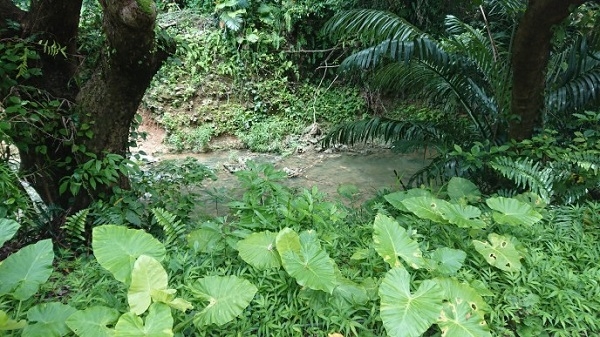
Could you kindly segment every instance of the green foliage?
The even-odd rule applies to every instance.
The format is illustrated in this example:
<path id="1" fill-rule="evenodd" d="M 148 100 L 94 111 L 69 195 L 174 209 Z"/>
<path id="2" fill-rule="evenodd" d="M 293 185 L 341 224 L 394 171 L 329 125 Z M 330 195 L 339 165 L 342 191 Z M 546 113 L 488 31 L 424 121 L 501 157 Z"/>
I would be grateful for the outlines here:
<path id="1" fill-rule="evenodd" d="M 163 227 L 164 238 L 163 243 L 167 246 L 174 244 L 179 243 L 187 231 L 186 225 L 180 220 L 176 219 L 175 215 L 161 208 L 153 208 L 152 212 L 158 224 Z"/>
<path id="2" fill-rule="evenodd" d="M 87 219 L 90 209 L 83 209 L 68 217 L 60 228 L 64 230 L 64 234 L 71 247 L 77 247 L 85 244 L 86 242 L 85 233 L 86 235 L 86 225 Z"/>

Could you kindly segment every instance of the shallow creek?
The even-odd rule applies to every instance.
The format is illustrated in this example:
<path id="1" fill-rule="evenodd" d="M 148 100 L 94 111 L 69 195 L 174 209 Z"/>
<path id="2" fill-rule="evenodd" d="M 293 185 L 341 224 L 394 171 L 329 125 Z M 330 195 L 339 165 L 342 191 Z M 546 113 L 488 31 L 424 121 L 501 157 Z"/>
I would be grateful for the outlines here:
<path id="1" fill-rule="evenodd" d="M 296 176 L 286 180 L 285 184 L 291 187 L 300 187 L 311 188 L 316 185 L 320 191 L 325 193 L 334 200 L 338 195 L 337 190 L 340 185 L 353 185 L 357 187 L 359 192 L 356 198 L 364 200 L 374 196 L 378 190 L 385 188 L 392 190 L 401 189 L 399 178 L 406 182 L 413 173 L 428 163 L 428 159 L 423 153 L 405 154 L 394 153 L 390 150 L 377 148 L 357 151 L 347 151 L 334 153 L 314 152 L 284 156 L 279 155 L 254 153 L 242 150 L 227 150 L 196 154 L 163 154 L 158 157 L 162 159 L 182 159 L 186 157 L 193 157 L 214 170 L 218 177 L 217 181 L 208 184 L 208 187 L 223 188 L 236 188 L 238 179 L 224 167 L 238 166 L 247 159 L 259 163 L 272 163 L 276 168 L 281 169 Z"/>

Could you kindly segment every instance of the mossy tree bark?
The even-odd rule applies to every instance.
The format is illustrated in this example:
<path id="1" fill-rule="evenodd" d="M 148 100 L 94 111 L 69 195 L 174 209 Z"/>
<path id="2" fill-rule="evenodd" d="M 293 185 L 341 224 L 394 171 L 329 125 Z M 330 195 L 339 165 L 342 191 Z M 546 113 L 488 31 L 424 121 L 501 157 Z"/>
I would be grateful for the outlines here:
<path id="1" fill-rule="evenodd" d="M 570 13 L 570 9 L 585 2 L 581 0 L 529 0 L 526 11 L 520 21 L 514 38 L 512 60 L 513 79 L 511 111 L 517 118 L 511 121 L 509 132 L 510 137 L 517 140 L 523 140 L 531 137 L 537 127 L 541 127 L 544 106 L 545 74 L 548 65 L 553 34 L 553 27 L 567 18 Z"/>
<path id="2" fill-rule="evenodd" d="M 41 58 L 33 65 L 41 69 L 43 75 L 27 80 L 26 84 L 34 86 L 50 97 L 64 102 L 57 111 L 56 130 L 48 130 L 47 123 L 42 132 L 32 124 L 28 139 L 14 139 L 18 134 L 12 136 L 19 150 L 22 173 L 46 203 L 56 205 L 65 210 L 65 215 L 86 207 L 101 193 L 109 191 L 108 185 L 92 190 L 81 191 L 77 196 L 70 195 L 69 191 L 59 194 L 60 180 L 73 174 L 76 165 L 64 163 L 84 162 L 91 158 L 76 149 L 84 147 L 86 152 L 102 158 L 108 153 L 127 155 L 130 128 L 143 95 L 151 80 L 171 51 L 157 46 L 155 32 L 156 11 L 152 0 L 99 0 L 103 10 L 103 30 L 106 40 L 101 59 L 91 78 L 79 86 L 75 79 L 80 69 L 82 56 L 77 54 L 77 41 L 82 0 L 32 0 L 29 11 L 22 11 L 9 0 L 0 0 L 0 38 L 24 38 L 35 37 L 34 41 L 43 40 L 65 47 L 67 57 L 39 52 Z M 82 125 L 88 125 L 93 133 L 91 138 L 80 132 L 73 132 L 71 141 L 65 142 L 63 136 L 56 134 L 68 124 L 75 130 Z M 18 30 L 2 29 L 9 27 L 9 21 L 19 23 Z M 45 154 L 35 150 L 38 145 L 46 146 Z M 127 187 L 127 180 L 123 177 L 120 184 Z"/>

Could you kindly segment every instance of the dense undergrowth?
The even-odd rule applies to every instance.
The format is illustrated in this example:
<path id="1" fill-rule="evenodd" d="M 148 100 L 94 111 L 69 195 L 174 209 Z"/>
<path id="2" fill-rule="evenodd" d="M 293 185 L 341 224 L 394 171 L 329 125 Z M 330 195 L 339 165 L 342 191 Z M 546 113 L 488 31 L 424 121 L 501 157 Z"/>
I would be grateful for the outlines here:
<path id="1" fill-rule="evenodd" d="M 338 128 L 338 136 L 350 143 L 380 136 L 404 151 L 422 145 L 433 146 L 438 157 L 416 174 L 402 191 L 382 191 L 360 206 L 353 186 L 339 186 L 338 195 L 323 195 L 317 187 L 294 189 L 283 184 L 286 174 L 269 165 L 249 163 L 249 169 L 237 172 L 239 189 L 207 188 L 204 183 L 216 175 L 195 159 L 148 164 L 114 155 L 86 162 L 75 174 L 61 179 L 61 190 L 76 192 L 103 184 L 112 185 L 111 195 L 103 195 L 89 207 L 63 219 L 57 209 L 34 200 L 21 185 L 10 150 L 0 151 L 0 188 L 8 194 L 0 205 L 0 243 L 3 247 L 0 268 L 0 331 L 7 336 L 444 336 L 600 336 L 599 234 L 600 230 L 600 113 L 586 105 L 550 121 L 533 138 L 518 142 L 495 137 L 470 137 L 470 122 L 462 109 L 447 105 L 427 106 L 420 96 L 408 96 L 421 103 L 385 113 L 387 118 L 376 118 Z M 244 1 L 163 3 L 159 24 L 167 29 L 180 47 L 176 56 L 164 66 L 146 96 L 144 105 L 168 132 L 167 143 L 177 151 L 206 151 L 210 138 L 225 134 L 238 136 L 248 148 L 258 151 L 284 151 L 307 124 L 333 125 L 360 117 L 372 103 L 361 90 L 333 82 L 327 51 L 308 52 L 318 47 L 311 27 L 300 22 L 321 23 L 332 10 L 344 7 L 343 1 L 306 1 L 275 6 L 275 1 L 249 4 Z M 452 52 L 469 52 L 452 46 L 485 36 L 484 30 L 450 19 L 455 27 L 470 28 L 448 40 L 432 41 Z M 81 36 L 83 52 L 102 42 L 93 37 L 93 27 L 101 22 L 89 3 Z M 490 94 L 464 107 L 487 118 L 493 102 L 507 97 Z M 130 189 L 121 189 L 113 184 L 121 174 L 129 177 Z M 228 208 L 225 216 L 213 216 L 215 206 Z M 492 122 L 503 125 L 508 122 L 499 117 Z M 447 72 L 452 76 L 470 72 Z M 7 61 L 18 54 L 5 54 Z M 458 54 L 460 62 L 470 59 Z"/>
<path id="2" fill-rule="evenodd" d="M 159 72 L 145 97 L 144 106 L 167 132 L 166 144 L 174 151 L 210 151 L 209 140 L 220 135 L 232 135 L 238 137 L 247 148 L 261 152 L 281 152 L 297 145 L 293 136 L 301 134 L 304 128 L 314 122 L 328 126 L 344 121 L 353 120 L 365 112 L 365 102 L 359 90 L 337 84 L 327 66 L 318 66 L 321 59 L 331 57 L 337 48 L 321 51 L 314 47 L 318 34 L 313 27 L 298 24 L 307 19 L 317 25 L 336 4 L 306 1 L 295 4 L 287 3 L 283 6 L 267 2 L 258 6 L 234 1 L 217 7 L 189 5 L 182 9 L 171 4 L 159 18 L 159 25 L 167 27 L 166 31 L 178 45 L 177 53 Z M 270 137 L 265 137 L 267 129 Z"/>
<path id="3" fill-rule="evenodd" d="M 590 336 L 600 333 L 598 276 L 600 205 L 594 202 L 565 206 L 549 206 L 531 192 L 510 197 L 483 195 L 473 183 L 457 177 L 441 188 L 383 192 L 358 209 L 353 206 L 352 186 L 341 188 L 339 197 L 322 195 L 317 189 L 291 189 L 282 184 L 285 174 L 266 164 L 250 164 L 250 170 L 236 173 L 243 192 L 239 197 L 225 197 L 236 194 L 223 193 L 217 202 L 228 204 L 229 215 L 218 218 L 205 215 L 197 200 L 210 192 L 199 187 L 211 172 L 190 158 L 184 162 L 163 162 L 137 179 L 145 182 L 67 220 L 62 243 L 55 240 L 56 260 L 49 240 L 41 241 L 9 256 L 0 267 L 1 310 L 14 320 L 3 321 L 2 328 L 32 336 L 53 331 L 51 335 L 103 336 L 115 333 L 200 336 L 326 336 L 336 333 L 346 336 L 434 336 L 444 331 L 448 336 Z M 20 225 L 12 220 L 3 219 L 3 240 L 9 238 Z M 59 247 L 68 243 L 78 243 L 83 250 L 76 253 Z M 96 218 L 93 232 L 89 232 L 86 221 Z M 182 189 L 193 184 L 198 187 L 182 193 Z M 90 251 L 80 244 L 91 241 Z M 179 192 L 177 200 L 167 197 Z"/>

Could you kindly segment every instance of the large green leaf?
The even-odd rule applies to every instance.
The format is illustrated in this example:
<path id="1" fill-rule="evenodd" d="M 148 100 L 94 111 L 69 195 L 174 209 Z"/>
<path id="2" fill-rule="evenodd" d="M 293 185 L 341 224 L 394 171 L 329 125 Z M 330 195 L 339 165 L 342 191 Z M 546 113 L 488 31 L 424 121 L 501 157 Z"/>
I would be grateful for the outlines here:
<path id="1" fill-rule="evenodd" d="M 437 324 L 441 329 L 443 337 L 491 337 L 487 324 L 481 317 L 472 313 L 471 308 L 467 302 L 460 300 L 455 300 L 445 303 L 439 320 Z"/>
<path id="2" fill-rule="evenodd" d="M 466 205 L 454 204 L 447 203 L 439 206 L 442 217 L 450 223 L 456 225 L 461 228 L 465 228 L 480 229 L 486 227 L 486 224 L 483 220 L 479 219 L 481 212 L 478 208 L 470 205 Z"/>
<path id="3" fill-rule="evenodd" d="M 276 246 L 281 258 L 283 267 L 290 276 L 294 277 L 298 284 L 316 290 L 322 290 L 331 294 L 336 285 L 335 270 L 336 270 L 335 263 L 321 247 L 318 237 L 314 231 L 304 231 L 299 235 L 289 228 L 285 228 L 277 235 Z"/>
<path id="4" fill-rule="evenodd" d="M 131 282 L 127 296 L 130 309 L 135 314 L 140 315 L 146 311 L 150 305 L 152 300 L 151 295 L 152 291 L 159 290 L 165 290 L 168 286 L 168 277 L 167 273 L 161 264 L 155 259 L 146 255 L 142 255 L 135 261 L 131 277 Z"/>
<path id="5" fill-rule="evenodd" d="M 336 303 L 342 303 L 349 306 L 352 308 L 357 305 L 364 305 L 369 299 L 365 287 L 354 282 L 339 275 L 338 274 L 337 281 L 337 285 L 334 290 L 332 294 L 332 301 L 336 301 Z"/>
<path id="6" fill-rule="evenodd" d="M 443 274 L 448 275 L 454 275 L 462 266 L 466 257 L 466 254 L 463 250 L 453 249 L 446 247 L 435 249 L 435 251 L 431 254 L 431 259 L 437 262 L 436 270 Z"/>
<path id="7" fill-rule="evenodd" d="M 20 226 L 17 222 L 11 219 L 1 218 L 0 221 L 0 247 L 2 247 L 6 241 L 10 240 L 16 233 L 18 230 Z"/>
<path id="8" fill-rule="evenodd" d="M 194 316 L 194 324 L 199 328 L 205 325 L 215 324 L 220 326 L 229 322 L 241 314 L 253 298 L 258 289 L 248 281 L 234 276 L 210 276 L 198 280 L 190 288 L 193 294 L 197 297 L 208 302 L 207 306 Z"/>
<path id="9" fill-rule="evenodd" d="M 412 295 L 410 291 L 410 274 L 402 267 L 397 267 L 388 271 L 381 284 L 379 289 L 379 293 L 381 300 L 380 315 L 389 337 L 417 337 L 422 335 L 438 318 L 442 309 L 443 291 L 436 282 L 429 280 L 423 281 L 417 291 Z"/>
<path id="10" fill-rule="evenodd" d="M 27 313 L 27 317 L 30 324 L 24 328 L 22 336 L 25 337 L 58 337 L 63 336 L 70 332 L 69 328 L 65 322 L 69 316 L 76 312 L 76 309 L 68 305 L 62 304 L 63 303 L 51 302 L 37 305 L 29 309 Z M 30 322 L 36 322 L 33 324 Z"/>
<path id="11" fill-rule="evenodd" d="M 146 255 L 154 258 L 161 262 L 166 252 L 164 245 L 157 240 L 151 235 L 141 230 L 127 229 L 126 227 L 113 225 L 105 225 L 93 228 L 92 240 L 92 245 L 95 257 L 100 265 L 112 273 L 117 280 L 126 284 L 130 283 L 132 270 L 135 262 L 139 256 Z"/>
<path id="12" fill-rule="evenodd" d="M 386 201 L 387 201 L 393 206 L 399 210 L 405 212 L 410 212 L 402 203 L 403 200 L 408 198 L 425 196 L 428 197 L 433 197 L 430 191 L 423 189 L 418 188 L 414 188 L 407 191 L 400 191 L 385 195 L 384 197 Z"/>
<path id="13" fill-rule="evenodd" d="M 276 240 L 277 234 L 269 231 L 264 231 L 266 232 L 254 233 L 237 243 L 237 247 L 240 257 L 246 262 L 254 267 L 262 270 L 272 268 L 277 268 L 281 266 L 280 257 L 276 250 Z"/>
<path id="14" fill-rule="evenodd" d="M 0 296 L 9 293 L 17 300 L 26 300 L 35 294 L 38 290 L 40 285 L 48 280 L 52 272 L 52 264 L 54 256 L 52 241 L 48 239 L 39 241 L 35 244 L 24 247 L 4 260 L 0 266 Z"/>
<path id="15" fill-rule="evenodd" d="M 124 313 L 119 319 L 115 327 L 115 337 L 170 337 L 174 335 L 172 330 L 174 321 L 171 314 L 171 310 L 167 305 L 160 303 L 154 303 L 149 307 L 149 312 L 144 322 L 141 317 L 137 316 L 132 312 Z"/>
<path id="16" fill-rule="evenodd" d="M 494 220 L 501 224 L 516 225 L 524 225 L 529 226 L 536 223 L 542 219 L 542 215 L 531 207 L 530 205 L 526 203 L 513 198 L 497 197 L 486 199 L 486 203 L 493 211 L 494 209 L 493 216 Z"/>
<path id="17" fill-rule="evenodd" d="M 24 328 L 27 324 L 27 321 L 23 320 L 18 321 L 14 320 L 8 316 L 8 314 L 4 311 L 0 310 L 0 331 L 13 330 L 20 329 Z"/>
<path id="18" fill-rule="evenodd" d="M 405 229 L 399 225 L 397 221 L 383 214 L 377 214 L 374 223 L 374 234 L 373 232 L 374 247 L 378 254 L 392 267 L 402 266 L 398 258 L 400 257 L 413 268 L 418 269 L 424 265 L 424 261 L 421 251 L 417 242 L 410 237 Z"/>
<path id="19" fill-rule="evenodd" d="M 448 183 L 447 192 L 449 197 L 453 200 L 462 203 L 469 203 L 479 201 L 481 197 L 481 193 L 477 186 L 473 183 L 467 179 L 459 177 L 452 177 Z"/>
<path id="20" fill-rule="evenodd" d="M 448 222 L 443 218 L 440 208 L 449 204 L 447 201 L 440 199 L 432 197 L 423 196 L 421 197 L 414 197 L 405 199 L 401 202 L 408 210 L 416 215 L 422 219 L 427 219 L 439 223 L 444 224 Z"/>
<path id="21" fill-rule="evenodd" d="M 516 247 L 518 241 L 512 237 L 499 235 L 494 233 L 488 235 L 489 243 L 476 240 L 473 240 L 474 247 L 485 259 L 489 264 L 505 271 L 516 272 L 520 271 L 521 265 L 520 260 L 522 257 Z"/>
<path id="22" fill-rule="evenodd" d="M 220 251 L 224 249 L 226 245 L 226 243 L 223 237 L 222 233 L 217 224 L 210 222 L 205 222 L 202 227 L 191 232 L 187 235 L 187 239 L 189 246 L 193 249 L 198 252 L 209 253 Z"/>
<path id="23" fill-rule="evenodd" d="M 114 329 L 109 328 L 108 326 L 113 324 L 119 319 L 119 311 L 115 309 L 102 306 L 94 306 L 73 313 L 66 321 L 67 326 L 78 336 L 85 337 L 114 337 Z"/>
<path id="24" fill-rule="evenodd" d="M 163 303 L 173 308 L 184 312 L 188 310 L 193 308 L 193 305 L 188 301 L 184 299 L 175 297 L 176 291 L 175 289 L 153 289 L 151 292 L 151 296 L 153 301 Z"/>
<path id="25" fill-rule="evenodd" d="M 449 301 L 461 301 L 465 302 L 469 305 L 471 312 L 483 319 L 485 314 L 490 312 L 490 306 L 485 302 L 480 293 L 485 293 L 485 292 L 475 288 L 468 284 L 460 282 L 454 279 L 448 278 L 437 278 L 433 280 L 437 283 L 444 292 L 444 298 Z"/>

